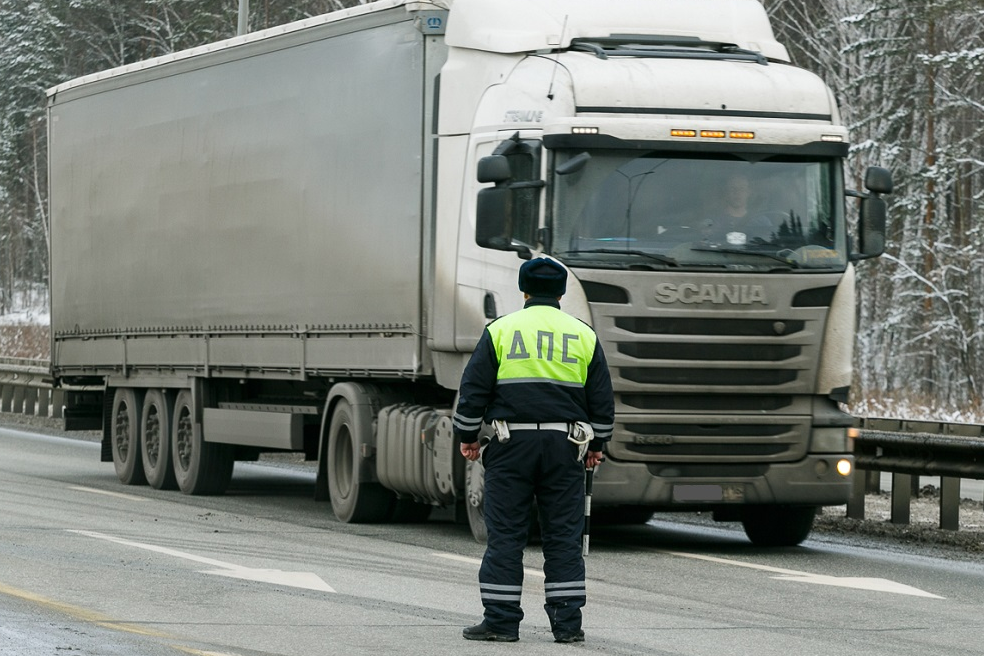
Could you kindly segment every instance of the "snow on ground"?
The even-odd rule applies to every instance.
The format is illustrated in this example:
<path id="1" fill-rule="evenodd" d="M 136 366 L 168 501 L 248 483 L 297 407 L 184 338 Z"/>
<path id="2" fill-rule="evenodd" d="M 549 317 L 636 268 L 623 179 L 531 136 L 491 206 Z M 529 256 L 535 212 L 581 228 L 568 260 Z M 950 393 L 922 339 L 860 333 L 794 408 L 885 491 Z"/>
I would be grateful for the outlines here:
<path id="1" fill-rule="evenodd" d="M 50 324 L 50 316 L 47 308 L 41 309 L 29 308 L 0 315 L 0 325 L 35 325 L 46 326 Z"/>
<path id="2" fill-rule="evenodd" d="M 13 291 L 7 304 L 0 304 L 0 313 L 0 325 L 29 325 L 48 326 L 50 322 L 47 291 L 41 286 L 30 286 Z M 0 301 L 4 292 L 0 289 Z"/>

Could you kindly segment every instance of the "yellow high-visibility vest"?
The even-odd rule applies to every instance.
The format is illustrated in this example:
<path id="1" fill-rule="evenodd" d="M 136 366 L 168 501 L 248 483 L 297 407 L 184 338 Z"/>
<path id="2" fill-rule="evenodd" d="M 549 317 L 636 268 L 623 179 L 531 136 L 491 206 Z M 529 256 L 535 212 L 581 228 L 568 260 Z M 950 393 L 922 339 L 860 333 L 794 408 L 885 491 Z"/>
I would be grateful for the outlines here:
<path id="1" fill-rule="evenodd" d="M 587 379 L 587 370 L 594 353 L 597 337 L 587 325 L 554 307 L 546 305 L 536 305 L 502 317 L 488 326 L 499 365 L 497 376 L 497 384 L 541 382 L 583 387 Z"/>

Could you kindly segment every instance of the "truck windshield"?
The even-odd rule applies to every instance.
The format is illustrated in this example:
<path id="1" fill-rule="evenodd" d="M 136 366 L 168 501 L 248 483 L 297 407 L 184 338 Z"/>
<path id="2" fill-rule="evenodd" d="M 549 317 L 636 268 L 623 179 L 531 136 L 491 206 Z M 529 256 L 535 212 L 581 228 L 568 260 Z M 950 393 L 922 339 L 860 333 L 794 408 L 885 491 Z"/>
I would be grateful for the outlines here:
<path id="1" fill-rule="evenodd" d="M 591 152 L 558 150 L 555 154 L 553 197 L 553 254 L 570 266 L 608 268 L 723 268 L 749 271 L 843 269 L 847 261 L 840 165 L 836 159 L 777 156 L 747 160 L 732 155 L 708 156 L 680 153 L 601 150 Z"/>

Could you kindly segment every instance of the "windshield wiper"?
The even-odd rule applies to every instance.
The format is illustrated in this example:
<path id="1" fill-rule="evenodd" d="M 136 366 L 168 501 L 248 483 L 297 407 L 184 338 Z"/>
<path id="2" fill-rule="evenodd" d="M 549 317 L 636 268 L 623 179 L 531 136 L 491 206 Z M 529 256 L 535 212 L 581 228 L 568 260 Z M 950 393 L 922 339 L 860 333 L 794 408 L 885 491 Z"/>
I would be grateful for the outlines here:
<path id="1" fill-rule="evenodd" d="M 663 264 L 674 266 L 678 266 L 678 262 L 673 258 L 664 255 L 641 250 L 627 249 L 620 249 L 598 248 L 592 249 L 563 251 L 559 254 L 563 255 L 586 254 L 612 254 L 621 255 L 625 254 L 639 256 L 650 259 Z"/>
<path id="2" fill-rule="evenodd" d="M 799 264 L 796 261 L 788 259 L 776 254 L 762 251 L 746 250 L 735 248 L 707 246 L 693 246 L 690 250 L 705 252 L 717 252 L 730 254 L 751 255 L 765 257 L 782 263 L 790 268 L 799 268 Z"/>

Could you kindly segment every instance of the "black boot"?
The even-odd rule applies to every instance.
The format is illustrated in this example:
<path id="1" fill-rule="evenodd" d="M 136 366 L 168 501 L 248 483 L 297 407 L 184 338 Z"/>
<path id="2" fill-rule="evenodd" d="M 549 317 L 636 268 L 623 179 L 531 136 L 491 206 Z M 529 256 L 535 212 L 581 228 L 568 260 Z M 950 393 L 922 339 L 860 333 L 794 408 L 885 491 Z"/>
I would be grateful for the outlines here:
<path id="1" fill-rule="evenodd" d="M 463 629 L 463 638 L 469 640 L 510 642 L 514 642 L 519 640 L 518 636 L 493 631 L 489 629 L 484 621 L 479 624 Z"/>
<path id="2" fill-rule="evenodd" d="M 555 632 L 555 642 L 560 643 L 566 643 L 585 642 L 585 635 L 583 630 L 579 630 L 572 632 Z"/>

